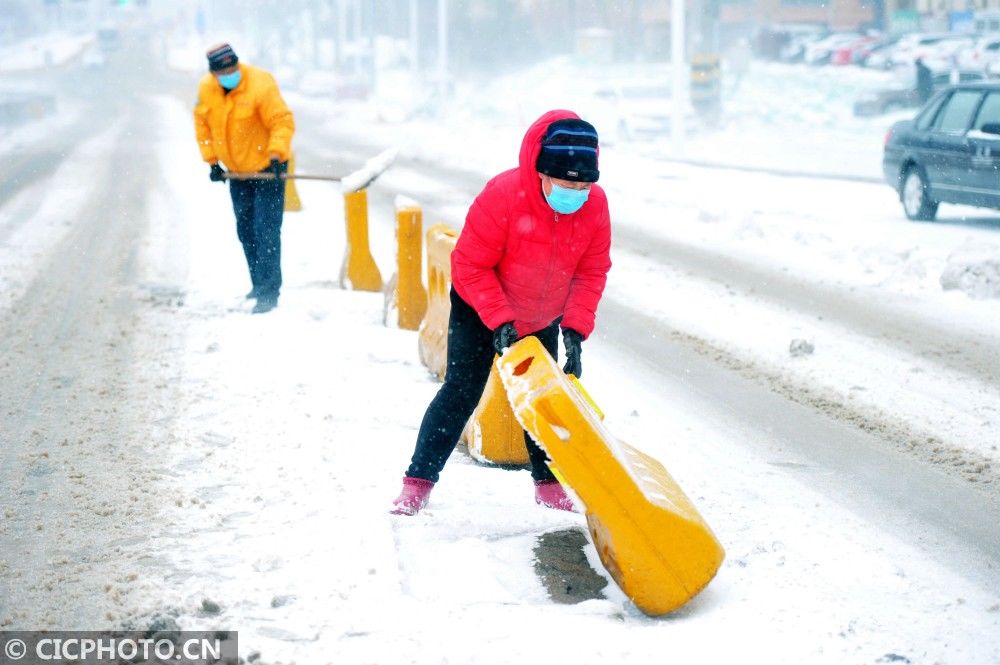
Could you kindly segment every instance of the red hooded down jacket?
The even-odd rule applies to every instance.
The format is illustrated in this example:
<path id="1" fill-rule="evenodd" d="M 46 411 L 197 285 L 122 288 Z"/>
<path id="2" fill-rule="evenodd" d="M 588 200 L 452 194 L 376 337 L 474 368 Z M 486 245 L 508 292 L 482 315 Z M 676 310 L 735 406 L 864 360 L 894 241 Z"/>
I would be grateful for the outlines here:
<path id="1" fill-rule="evenodd" d="M 544 114 L 527 129 L 520 151 L 519 167 L 504 172 L 490 180 L 471 206 L 451 259 L 453 286 L 461 298 L 476 310 L 484 324 L 492 330 L 509 321 L 514 321 L 518 334 L 523 336 L 544 328 L 561 315 L 563 327 L 574 329 L 586 338 L 593 331 L 596 309 L 606 283 L 606 276 L 610 266 L 610 218 L 605 192 L 594 183 L 585 204 L 574 214 L 557 214 L 544 199 L 535 165 L 546 129 L 555 120 L 579 117 L 567 110 L 554 110 Z"/>

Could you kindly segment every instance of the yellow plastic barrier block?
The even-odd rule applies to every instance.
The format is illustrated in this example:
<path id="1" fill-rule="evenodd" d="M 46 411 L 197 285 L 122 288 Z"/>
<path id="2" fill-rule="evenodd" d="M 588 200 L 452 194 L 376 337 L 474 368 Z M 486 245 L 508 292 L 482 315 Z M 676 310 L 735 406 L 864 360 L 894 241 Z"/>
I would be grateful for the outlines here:
<path id="1" fill-rule="evenodd" d="M 396 212 L 397 270 L 386 286 L 385 293 L 384 323 L 390 326 L 390 317 L 396 318 L 395 325 L 402 329 L 418 330 L 427 310 L 427 295 L 421 279 L 422 257 L 422 212 L 420 207 L 413 202 L 397 202 Z"/>
<path id="2" fill-rule="evenodd" d="M 344 194 L 347 242 L 339 279 L 340 287 L 347 289 L 381 292 L 383 286 L 382 277 L 370 251 L 368 233 L 368 218 L 367 191 L 363 189 Z"/>
<path id="3" fill-rule="evenodd" d="M 284 212 L 296 212 L 302 210 L 302 204 L 293 179 L 286 179 L 285 184 L 285 193 Z M 288 175 L 295 174 L 295 162 L 294 153 L 289 158 Z"/>
<path id="4" fill-rule="evenodd" d="M 494 365 L 480 401 L 465 427 L 461 439 L 467 445 L 470 455 L 477 460 L 499 464 L 528 464 L 529 458 L 524 440 L 524 431 L 514 414 L 495 365 Z"/>
<path id="5" fill-rule="evenodd" d="M 518 420 L 547 452 L 562 481 L 578 496 L 585 506 L 589 530 L 602 562 L 620 588 L 642 611 L 650 615 L 662 615 L 676 609 L 695 596 L 714 577 L 724 558 L 724 549 L 686 495 L 660 463 L 632 447 L 615 439 L 537 339 L 530 336 L 516 343 L 498 362 L 499 374 Z"/>
<path id="6" fill-rule="evenodd" d="M 530 461 L 524 441 L 524 430 L 514 414 L 496 366 L 494 365 L 483 394 L 477 407 L 463 431 L 461 439 L 467 446 L 471 456 L 480 461 L 501 464 L 526 464 Z M 568 379 L 581 394 L 600 419 L 603 419 L 603 414 L 575 376 L 569 375 Z"/>
<path id="7" fill-rule="evenodd" d="M 447 341 L 448 323 L 450 315 L 451 255 L 457 241 L 459 232 L 443 224 L 435 224 L 426 231 L 427 261 L 427 310 L 418 330 L 418 349 L 421 362 L 442 381 L 446 373 L 447 361 Z"/>

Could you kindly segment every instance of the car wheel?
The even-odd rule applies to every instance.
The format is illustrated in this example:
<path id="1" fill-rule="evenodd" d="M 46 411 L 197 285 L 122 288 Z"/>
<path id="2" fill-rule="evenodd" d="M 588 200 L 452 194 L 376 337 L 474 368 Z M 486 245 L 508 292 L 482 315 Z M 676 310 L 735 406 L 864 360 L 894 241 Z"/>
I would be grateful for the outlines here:
<path id="1" fill-rule="evenodd" d="M 929 221 L 934 221 L 938 208 L 938 202 L 931 200 L 928 195 L 928 184 L 922 168 L 912 165 L 904 174 L 900 194 L 905 214 L 910 220 Z"/>

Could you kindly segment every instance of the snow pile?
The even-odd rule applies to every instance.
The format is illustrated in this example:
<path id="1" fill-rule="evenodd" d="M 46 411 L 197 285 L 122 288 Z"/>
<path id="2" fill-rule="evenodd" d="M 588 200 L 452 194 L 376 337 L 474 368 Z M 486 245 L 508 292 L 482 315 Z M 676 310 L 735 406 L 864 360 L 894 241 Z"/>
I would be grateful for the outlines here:
<path id="1" fill-rule="evenodd" d="M 1000 298 L 1000 246 L 964 247 L 954 252 L 948 257 L 947 264 L 940 278 L 941 287 L 945 290 L 959 290 L 974 298 L 981 299 Z"/>

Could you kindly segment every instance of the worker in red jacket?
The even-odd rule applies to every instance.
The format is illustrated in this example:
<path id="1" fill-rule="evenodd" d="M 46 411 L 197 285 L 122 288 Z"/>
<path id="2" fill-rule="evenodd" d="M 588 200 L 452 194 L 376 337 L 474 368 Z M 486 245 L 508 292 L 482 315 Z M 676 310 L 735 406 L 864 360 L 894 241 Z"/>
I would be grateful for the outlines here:
<path id="1" fill-rule="evenodd" d="M 482 395 L 496 353 L 501 353 L 520 337 L 535 335 L 553 357 L 557 357 L 560 325 L 566 352 L 565 373 L 581 376 L 581 343 L 593 332 L 596 311 L 610 267 L 610 218 L 605 192 L 595 184 L 598 179 L 598 136 L 594 127 L 570 111 L 556 110 L 545 113 L 527 130 L 520 149 L 519 166 L 493 177 L 473 202 L 451 258 L 452 282 L 445 382 L 424 414 L 412 460 L 403 480 L 403 491 L 394 502 L 394 514 L 414 515 L 426 505 L 430 492 Z M 572 504 L 548 467 L 546 454 L 524 433 L 535 484 L 535 502 L 551 508 L 573 510 Z"/>

